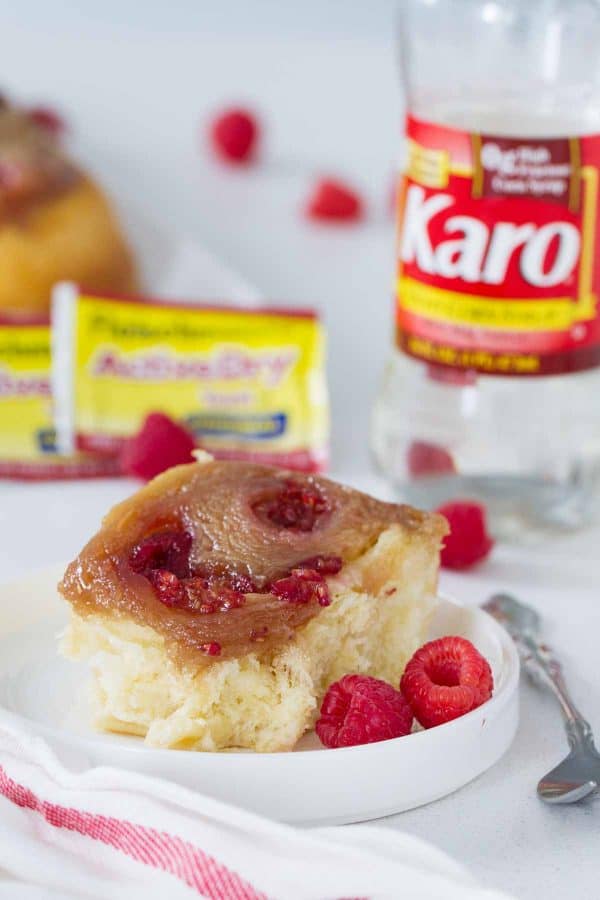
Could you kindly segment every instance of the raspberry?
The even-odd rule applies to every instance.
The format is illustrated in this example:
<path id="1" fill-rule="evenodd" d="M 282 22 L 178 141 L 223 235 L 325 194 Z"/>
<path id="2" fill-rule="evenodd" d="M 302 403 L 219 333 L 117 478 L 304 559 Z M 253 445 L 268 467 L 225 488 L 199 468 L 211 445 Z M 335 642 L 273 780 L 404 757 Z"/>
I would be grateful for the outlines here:
<path id="1" fill-rule="evenodd" d="M 146 576 L 154 588 L 159 600 L 165 605 L 172 608 L 177 607 L 182 607 L 186 605 L 186 597 L 182 581 L 173 573 L 165 569 L 153 569 Z"/>
<path id="2" fill-rule="evenodd" d="M 355 191 L 340 181 L 332 179 L 324 179 L 316 183 L 305 210 L 308 218 L 318 221 L 343 222 L 357 221 L 363 218 L 364 212 L 362 199 Z"/>
<path id="3" fill-rule="evenodd" d="M 491 697 L 493 688 L 493 676 L 488 662 L 467 639 L 456 636 L 448 636 L 427 643 L 417 651 L 407 665 L 400 684 L 402 694 L 411 707 L 417 720 L 427 729 L 459 717 L 478 707 Z"/>
<path id="4" fill-rule="evenodd" d="M 194 576 L 203 580 L 208 588 L 218 591 L 224 589 L 244 594 L 257 592 L 257 586 L 248 574 L 240 572 L 220 561 L 206 561 L 194 568 Z"/>
<path id="5" fill-rule="evenodd" d="M 28 112 L 29 118 L 37 125 L 44 130 L 56 136 L 63 134 L 66 130 L 66 124 L 64 120 L 54 109 L 44 106 L 38 106 L 31 108 Z"/>
<path id="6" fill-rule="evenodd" d="M 226 588 L 215 590 L 211 589 L 203 579 L 194 577 L 180 579 L 173 573 L 165 569 L 153 569 L 145 575 L 154 588 L 159 600 L 166 606 L 179 608 L 204 615 L 226 612 L 239 608 L 245 604 L 245 596 L 239 592 Z"/>
<path id="7" fill-rule="evenodd" d="M 148 576 L 151 571 L 164 568 L 181 579 L 190 575 L 189 560 L 192 543 L 192 535 L 186 531 L 174 529 L 167 529 L 150 535 L 141 542 L 132 552 L 129 559 L 130 567 L 138 574 Z"/>
<path id="8" fill-rule="evenodd" d="M 213 641 L 200 646 L 200 649 L 209 656 L 219 656 L 221 653 L 221 645 L 217 642 Z"/>
<path id="9" fill-rule="evenodd" d="M 406 735 L 410 733 L 413 717 L 410 707 L 400 692 L 384 681 L 368 676 L 354 674 L 345 676 L 330 686 L 324 697 L 315 730 L 322 743 L 327 747 L 335 748 L 370 743 Z"/>
<path id="10" fill-rule="evenodd" d="M 262 498 L 254 503 L 252 508 L 257 516 L 283 528 L 305 532 L 309 532 L 313 530 L 319 517 L 329 510 L 326 500 L 318 490 L 313 486 L 289 480 L 281 490 L 275 494 Z"/>
<path id="11" fill-rule="evenodd" d="M 279 598 L 290 603 L 302 605 L 317 601 L 323 607 L 329 606 L 331 602 L 328 587 L 323 576 L 314 570 L 308 569 L 294 568 L 289 576 L 274 581 L 269 588 L 270 592 Z"/>
<path id="12" fill-rule="evenodd" d="M 411 477 L 447 474 L 455 473 L 456 469 L 452 456 L 444 447 L 423 441 L 413 441 L 407 450 L 407 468 Z"/>
<path id="13" fill-rule="evenodd" d="M 452 569 L 465 569 L 485 559 L 491 551 L 494 543 L 487 531 L 485 508 L 476 502 L 468 501 L 454 501 L 439 507 L 437 511 L 445 516 L 450 526 L 450 533 L 445 539 L 445 543 L 441 552 L 441 562 L 444 567 Z"/>
<path id="14" fill-rule="evenodd" d="M 152 585 L 160 601 L 169 607 L 176 607 L 203 614 L 226 612 L 243 606 L 246 602 L 244 594 L 256 592 L 256 586 L 249 576 L 229 569 L 224 563 L 209 561 L 196 567 L 191 572 L 190 556 L 193 539 L 191 534 L 179 529 L 167 529 L 150 535 L 134 548 L 129 557 L 129 565 L 133 571 L 147 578 Z"/>
<path id="15" fill-rule="evenodd" d="M 182 426 L 163 413 L 155 412 L 147 416 L 138 434 L 126 442 L 121 453 L 120 464 L 124 473 L 149 480 L 172 466 L 193 462 L 192 452 L 195 448 L 195 442 L 191 434 Z"/>
<path id="16" fill-rule="evenodd" d="M 340 557 L 334 556 L 314 556 L 299 563 L 292 569 L 290 574 L 271 583 L 269 590 L 276 596 L 291 603 L 302 604 L 317 602 L 324 607 L 329 606 L 331 602 L 328 586 L 323 576 L 336 574 L 342 569 L 342 561 Z"/>
<path id="17" fill-rule="evenodd" d="M 240 108 L 233 108 L 223 112 L 214 119 L 211 125 L 210 134 L 213 148 L 218 157 L 229 163 L 238 164 L 247 163 L 252 157 L 259 134 L 259 127 L 255 117 L 247 110 Z"/>
<path id="18" fill-rule="evenodd" d="M 245 598 L 243 594 L 225 587 L 220 587 L 216 589 L 211 588 L 205 580 L 201 578 L 193 577 L 182 582 L 182 589 L 184 593 L 184 606 L 189 610 L 210 615 L 219 612 L 225 612 L 239 608 L 245 604 Z"/>

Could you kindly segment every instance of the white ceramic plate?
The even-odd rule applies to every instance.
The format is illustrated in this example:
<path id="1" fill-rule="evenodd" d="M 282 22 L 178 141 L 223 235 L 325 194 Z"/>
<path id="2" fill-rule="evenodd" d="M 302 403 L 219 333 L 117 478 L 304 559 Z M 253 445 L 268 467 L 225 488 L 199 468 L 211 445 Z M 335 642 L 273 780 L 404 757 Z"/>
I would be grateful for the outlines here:
<path id="1" fill-rule="evenodd" d="M 462 607 L 442 598 L 431 632 L 432 637 L 458 633 L 470 639 L 490 661 L 496 687 L 492 699 L 478 709 L 453 722 L 405 737 L 353 748 L 326 751 L 312 734 L 305 737 L 293 753 L 257 754 L 248 752 L 202 753 L 147 748 L 140 738 L 95 733 L 86 722 L 81 686 L 86 678 L 85 667 L 59 658 L 56 649 L 56 636 L 67 619 L 66 608 L 54 589 L 64 567 L 58 567 L 0 588 L 0 722 L 14 723 L 46 739 L 66 764 L 82 769 L 94 765 L 114 765 L 166 778 L 285 822 L 340 824 L 377 818 L 422 805 L 453 792 L 492 766 L 510 746 L 518 723 L 518 658 L 511 639 L 493 619 L 479 609 Z"/>

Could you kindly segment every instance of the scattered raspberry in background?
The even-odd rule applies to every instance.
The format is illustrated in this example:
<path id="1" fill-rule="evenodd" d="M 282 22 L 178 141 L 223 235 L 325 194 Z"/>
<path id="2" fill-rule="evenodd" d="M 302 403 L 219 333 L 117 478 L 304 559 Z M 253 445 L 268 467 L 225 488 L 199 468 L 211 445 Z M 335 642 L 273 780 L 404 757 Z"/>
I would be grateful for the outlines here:
<path id="1" fill-rule="evenodd" d="M 311 219 L 316 221 L 339 222 L 349 222 L 358 221 L 364 217 L 364 206 L 361 197 L 351 188 L 340 181 L 333 179 L 323 179 L 315 185 L 306 207 L 306 215 Z"/>
<path id="2" fill-rule="evenodd" d="M 62 116 L 52 108 L 45 106 L 37 106 L 30 109 L 28 113 L 30 119 L 43 129 L 57 136 L 63 134 L 66 130 L 66 123 Z"/>
<path id="3" fill-rule="evenodd" d="M 443 515 L 448 521 L 450 528 L 450 533 L 445 539 L 445 543 L 441 552 L 441 560 L 442 566 L 452 569 L 465 569 L 485 559 L 491 553 L 494 543 L 487 531 L 485 509 L 481 504 L 471 501 L 453 501 L 445 504 L 438 508 L 437 512 Z"/>
<path id="4" fill-rule="evenodd" d="M 241 108 L 231 108 L 216 116 L 210 125 L 210 137 L 213 148 L 216 154 L 221 160 L 235 164 L 243 164 L 249 162 L 255 154 L 260 131 L 256 117 L 248 110 Z"/>
<path id="5" fill-rule="evenodd" d="M 137 435 L 126 442 L 121 454 L 121 467 L 124 473 L 149 480 L 169 468 L 179 464 L 193 462 L 192 452 L 195 448 L 195 441 L 191 434 L 182 426 L 163 413 L 156 412 L 148 415 Z"/>
<path id="6" fill-rule="evenodd" d="M 422 441 L 413 441 L 409 447 L 407 453 L 407 466 L 410 477 L 417 477 L 431 475 L 451 474 L 456 472 L 454 461 L 450 453 L 442 446 Z"/>
<path id="7" fill-rule="evenodd" d="M 385 682 L 372 677 L 354 674 L 345 676 L 330 686 L 322 702 L 320 716 L 315 727 L 318 737 L 326 747 L 335 748 L 365 744 L 402 736 L 409 734 L 413 719 L 411 710 L 401 693 Z"/>
<path id="8" fill-rule="evenodd" d="M 448 636 L 427 643 L 417 651 L 407 665 L 400 684 L 402 693 L 420 724 L 427 729 L 459 717 L 480 706 L 491 697 L 493 688 L 493 676 L 488 662 L 467 639 L 456 636 Z"/>

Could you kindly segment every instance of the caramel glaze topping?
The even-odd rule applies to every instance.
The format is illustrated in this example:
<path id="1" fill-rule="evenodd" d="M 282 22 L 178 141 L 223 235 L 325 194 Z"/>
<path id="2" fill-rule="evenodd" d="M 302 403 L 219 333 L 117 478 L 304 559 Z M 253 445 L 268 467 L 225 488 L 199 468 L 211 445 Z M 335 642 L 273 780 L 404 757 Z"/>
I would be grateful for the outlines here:
<path id="1" fill-rule="evenodd" d="M 271 650 L 289 641 L 297 631 L 328 604 L 327 587 L 323 574 L 332 575 L 343 565 L 364 553 L 387 527 L 396 523 L 408 532 L 441 539 L 446 530 L 444 519 L 403 506 L 385 503 L 323 478 L 246 463 L 213 461 L 172 468 L 113 509 L 106 517 L 101 528 L 66 571 L 59 589 L 80 616 L 99 614 L 130 619 L 159 632 L 176 660 L 194 668 L 216 660 Z"/>
<path id="2" fill-rule="evenodd" d="M 65 191 L 81 177 L 80 172 L 66 157 L 56 136 L 35 121 L 29 114 L 2 101 L 0 105 L 0 222 L 21 222 L 37 204 Z"/>

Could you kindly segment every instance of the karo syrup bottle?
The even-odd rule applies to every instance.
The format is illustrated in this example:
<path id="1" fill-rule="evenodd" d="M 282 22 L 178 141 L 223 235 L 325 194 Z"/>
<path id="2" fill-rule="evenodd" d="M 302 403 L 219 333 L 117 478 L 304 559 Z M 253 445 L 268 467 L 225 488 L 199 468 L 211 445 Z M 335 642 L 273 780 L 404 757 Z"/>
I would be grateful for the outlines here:
<path id="1" fill-rule="evenodd" d="M 398 202 L 395 346 L 374 411 L 372 445 L 379 466 L 409 501 L 429 508 L 450 499 L 475 498 L 487 504 L 497 534 L 519 534 L 524 526 L 578 527 L 597 513 L 600 488 L 600 4 L 597 0 L 403 0 L 401 28 L 401 61 L 406 99 L 406 161 Z"/>

